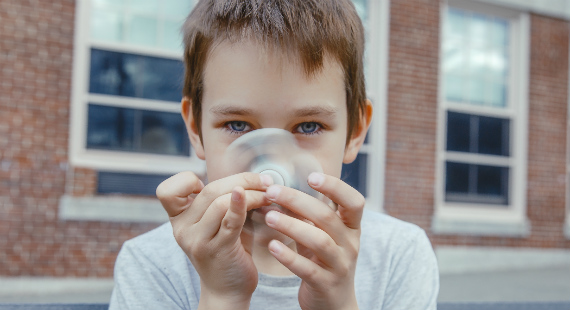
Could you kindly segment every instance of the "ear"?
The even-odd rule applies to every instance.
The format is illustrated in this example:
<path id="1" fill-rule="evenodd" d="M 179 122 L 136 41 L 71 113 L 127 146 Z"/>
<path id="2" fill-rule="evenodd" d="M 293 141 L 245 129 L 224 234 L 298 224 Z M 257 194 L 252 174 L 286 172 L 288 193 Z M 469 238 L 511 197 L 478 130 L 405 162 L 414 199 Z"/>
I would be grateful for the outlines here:
<path id="1" fill-rule="evenodd" d="M 192 145 L 197 155 L 200 159 L 205 160 L 204 147 L 201 140 L 201 136 L 197 127 L 192 111 L 192 101 L 187 97 L 183 97 L 181 103 L 181 113 L 186 126 L 187 131 Z"/>
<path id="2" fill-rule="evenodd" d="M 363 112 L 360 116 L 360 120 L 358 125 L 353 132 L 351 137 L 346 146 L 343 159 L 343 163 L 348 164 L 353 162 L 356 158 L 360 149 L 364 142 L 371 122 L 372 118 L 373 109 L 371 101 L 367 99 L 365 102 L 365 107 Z"/>

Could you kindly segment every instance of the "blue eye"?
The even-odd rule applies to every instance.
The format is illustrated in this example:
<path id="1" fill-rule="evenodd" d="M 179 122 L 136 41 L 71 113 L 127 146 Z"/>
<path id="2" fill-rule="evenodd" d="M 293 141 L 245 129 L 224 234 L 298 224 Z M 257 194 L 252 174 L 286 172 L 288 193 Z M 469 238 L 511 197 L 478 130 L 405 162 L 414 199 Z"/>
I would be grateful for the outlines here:
<path id="1" fill-rule="evenodd" d="M 241 133 L 250 130 L 250 127 L 246 122 L 242 121 L 231 121 L 226 124 L 226 128 L 233 133 Z"/>
<path id="2" fill-rule="evenodd" d="M 312 122 L 307 122 L 300 124 L 297 128 L 297 132 L 304 134 L 314 134 L 318 132 L 321 127 L 318 123 Z"/>

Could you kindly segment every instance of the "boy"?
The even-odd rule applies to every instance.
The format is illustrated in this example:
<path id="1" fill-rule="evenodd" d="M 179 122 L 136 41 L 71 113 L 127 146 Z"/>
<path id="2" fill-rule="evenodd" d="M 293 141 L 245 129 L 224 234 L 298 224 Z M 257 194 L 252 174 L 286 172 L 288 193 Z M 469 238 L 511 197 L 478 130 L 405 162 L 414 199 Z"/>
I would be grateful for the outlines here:
<path id="1" fill-rule="evenodd" d="M 339 179 L 342 164 L 354 161 L 363 142 L 371 120 L 372 106 L 365 96 L 362 56 L 364 48 L 363 27 L 350 0 L 200 0 L 184 25 L 186 72 L 182 113 L 193 146 L 198 157 L 206 160 L 209 183 L 205 186 L 193 173 L 183 172 L 168 179 L 157 188 L 157 195 L 170 217 L 171 222 L 125 243 L 117 259 L 111 309 L 435 309 L 439 283 L 435 256 L 425 233 L 418 227 L 384 215 L 363 211 L 365 200 L 358 192 Z M 327 203 L 293 189 L 273 184 L 270 177 L 252 173 L 228 175 L 221 166 L 221 158 L 229 144 L 243 134 L 260 128 L 279 128 L 293 133 L 300 147 L 313 155 L 320 163 L 324 173 L 312 173 L 307 183 L 338 206 L 335 212 Z M 241 234 L 248 210 L 255 210 L 273 230 L 254 242 Z M 275 203 L 307 220 L 301 220 L 264 207 Z M 296 242 L 284 242 L 288 236 Z"/>

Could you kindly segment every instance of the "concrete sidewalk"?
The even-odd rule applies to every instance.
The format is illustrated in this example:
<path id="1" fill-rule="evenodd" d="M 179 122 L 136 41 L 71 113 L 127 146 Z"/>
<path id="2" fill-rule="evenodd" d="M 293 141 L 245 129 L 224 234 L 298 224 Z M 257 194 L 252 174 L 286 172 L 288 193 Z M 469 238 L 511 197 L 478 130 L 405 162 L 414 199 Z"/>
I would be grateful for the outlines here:
<path id="1" fill-rule="evenodd" d="M 108 303 L 110 298 L 113 287 L 113 279 L 84 278 L 40 278 L 28 277 L 10 278 L 0 277 L 0 303 Z"/>
<path id="2" fill-rule="evenodd" d="M 538 269 L 464 274 L 446 275 L 441 275 L 441 287 L 438 302 L 465 302 L 474 301 L 481 302 L 544 301 L 570 301 L 570 267 L 551 267 Z M 113 284 L 112 279 L 78 279 L 30 278 L 0 278 L 0 303 L 7 302 L 48 303 L 105 303 L 109 302 Z"/>
<path id="3" fill-rule="evenodd" d="M 438 301 L 443 302 L 467 302 L 474 301 L 478 302 L 543 301 L 570 301 L 570 267 L 553 267 L 537 269 L 504 271 L 479 273 L 473 273 L 450 275 L 442 275 L 440 278 L 440 293 Z"/>

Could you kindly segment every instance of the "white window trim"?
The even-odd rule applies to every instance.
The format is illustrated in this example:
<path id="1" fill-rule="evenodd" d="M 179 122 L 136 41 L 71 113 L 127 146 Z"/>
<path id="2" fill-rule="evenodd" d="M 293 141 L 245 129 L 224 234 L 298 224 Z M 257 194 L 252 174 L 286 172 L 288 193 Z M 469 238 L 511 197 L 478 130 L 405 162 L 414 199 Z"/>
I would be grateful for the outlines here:
<path id="1" fill-rule="evenodd" d="M 549 249 L 541 248 L 515 247 L 517 248 L 505 247 L 463 246 L 438 246 L 435 250 L 439 268 L 440 275 L 456 275 L 473 274 L 487 272 L 522 271 L 522 270 L 566 267 L 570 267 L 570 249 L 563 249 L 553 248 Z"/>
<path id="2" fill-rule="evenodd" d="M 565 202 L 565 206 L 566 210 L 565 215 L 564 235 L 566 239 L 570 239 L 570 80 L 569 78 L 567 88 L 567 114 L 566 145 L 566 160 L 567 166 L 566 177 Z M 568 70 L 570 74 L 570 66 Z M 569 55 L 569 62 L 570 60 L 570 53 Z M 570 41 L 569 43 L 569 49 L 570 47 Z"/>
<path id="3" fill-rule="evenodd" d="M 566 20 L 570 20 L 570 2 L 564 0 L 558 1 L 545 1 L 523 0 L 474 0 L 478 1 L 509 7 L 523 11 L 529 11 L 535 13 L 539 15 L 544 15 L 552 17 Z"/>
<path id="4" fill-rule="evenodd" d="M 386 144 L 387 103 L 388 97 L 387 90 L 389 61 L 388 57 L 389 49 L 390 7 L 390 0 L 382 1 L 368 0 L 369 10 L 368 27 L 370 36 L 366 42 L 368 59 L 367 94 L 374 106 L 371 129 L 369 133 L 368 145 L 364 145 L 361 153 L 368 154 L 367 161 L 366 208 L 380 212 L 384 211 L 385 170 Z"/>
<path id="5" fill-rule="evenodd" d="M 564 235 L 566 239 L 570 239 L 570 180 L 570 82 L 569 80 L 568 92 L 569 92 L 568 105 L 568 109 L 567 132 L 566 130 L 567 137 L 566 160 L 567 164 L 566 179 L 565 178 L 566 183 L 565 196 L 565 207 L 566 211 L 565 214 Z"/>
<path id="6" fill-rule="evenodd" d="M 67 194 L 60 198 L 58 213 L 59 220 L 101 221 L 114 222 L 137 222 L 160 223 L 168 222 L 169 218 L 166 212 L 157 199 L 132 197 L 127 198 L 118 196 L 74 197 Z"/>
<path id="7" fill-rule="evenodd" d="M 139 47 L 134 47 L 123 44 L 108 43 L 91 40 L 89 25 L 91 0 L 77 0 L 76 5 L 72 82 L 70 125 L 69 156 L 71 165 L 75 167 L 84 167 L 99 170 L 123 172 L 130 172 L 172 174 L 182 171 L 192 171 L 201 176 L 205 175 L 205 163 L 197 158 L 193 151 L 189 157 L 149 154 L 89 149 L 86 148 L 87 112 L 88 103 L 92 102 L 114 106 L 171 112 L 180 112 L 180 104 L 137 98 L 128 98 L 93 94 L 89 94 L 88 90 L 90 55 L 90 48 L 102 48 L 107 50 L 148 55 L 181 60 L 182 56 L 175 53 L 157 48 Z"/>
<path id="8" fill-rule="evenodd" d="M 444 166 L 447 159 L 453 158 L 454 153 L 445 151 L 446 119 L 447 110 L 469 112 L 475 108 L 477 115 L 484 115 L 489 113 L 491 108 L 460 106 L 446 103 L 443 88 L 444 78 L 442 71 L 443 49 L 440 48 L 440 60 L 438 101 L 438 127 L 435 198 L 435 211 L 432 223 L 432 232 L 439 233 L 514 236 L 527 236 L 530 232 L 530 225 L 526 213 L 527 153 L 528 127 L 528 103 L 530 22 L 528 13 L 513 10 L 473 1 L 461 0 L 449 0 L 442 4 L 440 24 L 440 38 L 443 38 L 446 9 L 450 6 L 509 18 L 512 22 L 510 27 L 512 43 L 510 50 L 512 57 L 517 57 L 511 62 L 518 65 L 510 66 L 517 72 L 511 72 L 509 94 L 510 102 L 516 103 L 516 108 L 512 105 L 500 113 L 511 116 L 511 142 L 513 147 L 510 157 L 501 161 L 491 160 L 495 164 L 506 164 L 510 167 L 509 184 L 509 205 L 505 207 L 494 207 L 482 204 L 463 204 L 445 202 L 445 185 Z M 473 154 L 471 160 L 481 160 L 481 155 Z M 492 110 L 491 115 L 497 116 L 497 110 Z M 467 157 L 463 153 L 462 160 Z M 482 156 L 486 158 L 492 158 L 492 156 Z"/>

